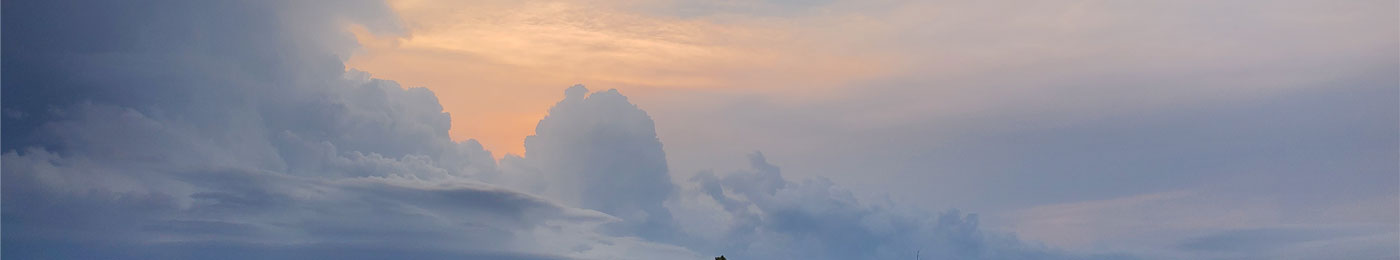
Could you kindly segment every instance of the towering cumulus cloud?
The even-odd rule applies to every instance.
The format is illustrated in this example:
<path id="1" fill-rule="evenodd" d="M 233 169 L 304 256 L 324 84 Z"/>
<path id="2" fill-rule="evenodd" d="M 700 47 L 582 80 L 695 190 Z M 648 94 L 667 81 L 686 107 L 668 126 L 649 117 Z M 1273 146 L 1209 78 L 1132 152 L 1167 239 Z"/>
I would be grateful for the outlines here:
<path id="1" fill-rule="evenodd" d="M 724 175 L 704 174 L 677 185 L 673 181 L 651 118 L 614 89 L 591 93 L 582 86 L 572 87 L 526 141 L 526 155 L 505 157 L 499 168 L 491 154 L 474 141 L 455 142 L 447 136 L 450 120 L 431 91 L 407 87 L 345 68 L 341 63 L 356 47 L 346 28 L 357 25 L 379 34 L 399 34 L 396 17 L 376 1 L 5 1 L 3 31 L 3 257 L 16 259 L 704 259 L 702 255 L 727 254 L 736 259 L 803 259 L 906 258 L 921 250 L 924 256 L 967 259 L 1042 259 L 1071 257 L 977 229 L 976 217 L 952 212 L 940 216 L 912 213 L 862 203 L 827 180 L 791 181 L 759 154 L 752 155 L 752 169 Z"/>
<path id="2" fill-rule="evenodd" d="M 583 85 L 576 85 L 565 90 L 566 97 L 549 110 L 549 115 L 539 122 L 534 135 L 525 138 L 526 154 L 524 158 L 507 157 L 503 163 L 531 170 L 520 174 L 536 174 L 541 183 L 548 182 L 549 189 L 542 191 L 563 198 L 576 198 L 573 202 L 582 207 L 598 210 L 623 219 L 621 230 L 651 238 L 665 237 L 672 227 L 670 212 L 662 205 L 674 192 L 661 143 L 657 138 L 652 119 L 614 89 L 590 94 Z"/>

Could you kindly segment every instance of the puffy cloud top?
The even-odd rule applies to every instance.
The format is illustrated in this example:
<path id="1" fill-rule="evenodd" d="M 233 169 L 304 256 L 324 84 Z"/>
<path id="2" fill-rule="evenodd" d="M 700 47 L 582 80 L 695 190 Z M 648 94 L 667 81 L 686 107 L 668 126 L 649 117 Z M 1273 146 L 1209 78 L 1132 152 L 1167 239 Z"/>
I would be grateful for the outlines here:
<path id="1" fill-rule="evenodd" d="M 751 169 L 722 176 L 705 173 L 679 186 L 673 182 L 652 118 L 615 89 L 590 93 L 582 85 L 570 87 L 526 141 L 525 156 L 507 156 L 498 168 L 490 153 L 473 141 L 454 142 L 446 134 L 451 121 L 432 92 L 346 70 L 340 62 L 355 46 L 344 29 L 354 23 L 382 32 L 395 32 L 396 20 L 381 2 L 214 2 L 154 1 L 77 3 L 61 1 L 6 1 L 3 48 L 3 159 L 3 256 L 19 259 L 190 259 L 421 258 L 438 259 L 701 259 L 697 251 L 754 259 L 906 258 L 921 250 L 925 256 L 966 259 L 1028 259 L 1069 258 L 1074 256 L 1030 245 L 1009 236 L 979 231 L 977 217 L 953 212 L 940 215 L 910 213 L 864 203 L 825 179 L 792 181 L 760 154 L 753 155 Z"/>
<path id="2" fill-rule="evenodd" d="M 526 154 L 524 158 L 508 157 L 507 164 L 519 163 L 550 182 L 550 190 L 545 191 L 563 198 L 577 198 L 572 201 L 582 207 L 598 210 L 625 219 L 624 229 L 649 237 L 660 237 L 673 228 L 670 213 L 662 204 L 676 192 L 667 168 L 666 158 L 652 120 L 647 114 L 614 89 L 586 94 L 588 90 L 583 85 L 575 85 L 565 91 L 565 98 L 549 110 L 549 115 L 539 122 L 535 134 L 525 139 Z"/>
<path id="3" fill-rule="evenodd" d="M 597 211 L 565 206 L 550 199 L 483 182 L 497 173 L 493 156 L 474 141 L 454 142 L 447 135 L 450 119 L 430 90 L 410 88 L 346 69 L 339 61 L 355 47 L 345 28 L 353 23 L 392 32 L 394 18 L 382 2 L 215 2 L 153 1 L 82 3 L 63 1 L 6 1 L 4 31 L 4 69 L 3 215 L 6 258 L 113 259 L 192 258 L 464 258 L 648 257 L 686 255 L 685 249 L 595 233 L 594 226 L 620 221 Z"/>

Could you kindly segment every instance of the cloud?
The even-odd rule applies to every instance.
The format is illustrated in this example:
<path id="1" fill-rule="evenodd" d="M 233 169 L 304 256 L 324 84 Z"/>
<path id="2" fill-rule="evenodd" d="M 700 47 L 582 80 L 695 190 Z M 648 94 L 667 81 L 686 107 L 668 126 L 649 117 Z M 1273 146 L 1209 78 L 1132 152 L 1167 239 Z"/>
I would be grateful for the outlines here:
<path id="1" fill-rule="evenodd" d="M 1014 214 L 1014 226 L 1022 236 L 1062 248 L 1077 250 L 1095 250 L 1114 248 L 1157 259 L 1199 258 L 1260 259 L 1288 258 L 1293 259 L 1327 258 L 1309 252 L 1319 250 L 1363 258 L 1393 258 L 1397 252 L 1396 235 L 1396 197 L 1381 196 L 1349 203 L 1312 207 L 1305 211 L 1293 210 L 1275 198 L 1244 196 L 1211 190 L 1156 193 L 1104 200 L 1046 205 L 1029 208 Z"/>
<path id="2" fill-rule="evenodd" d="M 512 169 L 530 169 L 525 171 L 507 172 L 514 175 L 533 175 L 534 183 L 548 183 L 549 187 L 540 191 L 572 202 L 581 207 L 598 210 L 623 219 L 624 230 L 650 238 L 660 238 L 675 227 L 669 211 L 662 204 L 675 193 L 660 140 L 656 136 L 653 121 L 647 114 L 614 89 L 590 93 L 583 85 L 576 85 L 565 90 L 565 98 L 549 109 L 549 114 L 539 122 L 534 134 L 525 139 L 526 152 L 524 157 L 507 156 L 501 163 Z"/>
<path id="3" fill-rule="evenodd" d="M 155 247 L 178 247 L 182 245 L 257 245 L 300 250 L 326 246 L 377 248 L 399 250 L 416 248 L 443 253 L 525 252 L 541 245 L 530 244 L 533 229 L 562 225 L 595 225 L 616 220 L 599 212 L 563 207 L 539 197 L 469 181 L 429 181 L 407 177 L 379 177 L 334 179 L 301 177 L 255 169 L 223 168 L 188 169 L 175 171 L 92 162 L 81 156 L 62 156 L 37 149 L 4 155 L 6 197 L 16 198 L 5 201 L 6 242 L 67 244 L 96 249 L 125 244 Z M 44 253 L 48 248 L 15 248 L 6 254 L 26 255 Z"/>
<path id="4" fill-rule="evenodd" d="M 644 259 L 695 255 L 681 247 L 599 233 L 599 226 L 623 220 L 597 211 L 566 206 L 551 199 L 483 182 L 498 177 L 493 156 L 474 141 L 454 142 L 447 136 L 450 120 L 432 92 L 370 77 L 367 73 L 345 69 L 341 63 L 356 47 L 346 28 L 355 24 L 379 33 L 398 33 L 397 20 L 380 2 L 211 2 L 154 1 L 91 3 L 56 1 L 6 2 L 4 66 L 3 85 L 5 119 L 3 188 L 4 256 L 12 258 L 240 258 L 252 255 L 261 258 L 505 258 L 550 259 L 570 257 Z"/>
<path id="5" fill-rule="evenodd" d="M 737 258 L 785 259 L 907 258 L 918 254 L 932 258 L 979 259 L 1113 259 L 1127 256 L 1074 254 L 1020 241 L 1013 235 L 981 231 L 976 214 L 963 214 L 955 210 L 936 214 L 909 211 L 894 205 L 871 205 L 860 202 L 849 192 L 822 178 L 791 182 L 759 152 L 750 156 L 750 169 L 722 176 L 702 172 L 679 187 L 674 184 L 650 117 L 614 89 L 589 93 L 584 86 L 576 85 L 564 90 L 564 96 L 539 123 L 535 135 L 526 138 L 526 156 L 507 155 L 501 162 L 503 182 L 584 208 L 597 210 L 622 219 L 609 232 L 678 244 L 697 251 L 713 252 Z"/>
<path id="6" fill-rule="evenodd" d="M 736 258 L 757 259 L 842 259 L 861 258 L 900 259 L 918 256 L 936 259 L 1124 259 L 1131 257 L 1115 255 L 1078 255 L 1020 241 L 1013 235 L 979 230 L 978 215 L 951 210 L 936 215 L 894 208 L 888 205 L 872 205 L 860 202 L 848 191 L 838 187 L 828 180 L 819 178 L 800 181 L 789 181 L 782 176 L 780 168 L 769 163 L 762 153 L 750 154 L 750 170 L 735 172 L 721 177 L 709 172 L 700 173 L 689 180 L 695 184 L 695 195 L 710 200 L 727 214 L 718 216 L 723 231 L 712 235 L 723 238 L 714 246 Z"/>
<path id="7" fill-rule="evenodd" d="M 404 87 L 342 65 L 357 48 L 350 26 L 393 37 L 406 34 L 396 16 L 381 2 L 217 2 L 151 1 L 125 2 L 7 1 L 3 94 L 3 195 L 4 255 L 13 258 L 260 258 L 283 259 L 316 258 L 694 259 L 711 253 L 756 259 L 937 258 L 978 259 L 1045 259 L 1124 258 L 1128 256 L 1080 254 L 1051 248 L 1004 233 L 985 231 L 978 215 L 958 212 L 928 213 L 893 204 L 861 202 L 851 192 L 824 178 L 790 180 L 761 154 L 751 155 L 749 169 L 723 175 L 702 173 L 676 184 L 651 116 L 614 89 L 591 92 L 583 86 L 570 87 L 525 141 L 525 155 L 505 157 L 499 164 L 476 140 L 454 141 L 447 135 L 453 121 L 432 90 Z M 1178 243 L 1189 250 L 1199 243 L 1233 235 L 1217 234 Z"/>

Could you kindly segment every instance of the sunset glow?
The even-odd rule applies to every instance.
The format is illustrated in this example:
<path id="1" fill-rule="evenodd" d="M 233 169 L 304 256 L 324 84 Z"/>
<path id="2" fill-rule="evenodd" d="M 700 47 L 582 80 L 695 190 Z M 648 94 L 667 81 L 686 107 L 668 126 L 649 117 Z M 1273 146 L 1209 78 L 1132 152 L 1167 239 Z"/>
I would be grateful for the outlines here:
<path id="1" fill-rule="evenodd" d="M 474 137 L 499 155 L 523 152 L 521 142 L 544 112 L 539 110 L 557 99 L 557 87 L 587 82 L 640 93 L 659 88 L 699 89 L 706 91 L 773 91 L 801 87 L 809 91 L 888 74 L 894 55 L 886 52 L 832 52 L 848 40 L 816 35 L 824 30 L 840 30 L 849 28 L 799 28 L 794 19 L 765 19 L 741 17 L 723 23 L 702 17 L 685 18 L 663 17 L 637 12 L 646 5 L 622 3 L 587 5 L 561 2 L 511 3 L 471 3 L 463 1 L 402 0 L 389 2 L 413 31 L 406 37 L 372 35 L 361 29 L 354 32 L 365 49 L 348 59 L 347 67 L 372 72 L 376 77 L 398 78 L 406 86 L 422 86 L 434 90 L 455 119 L 451 133 L 458 141 Z M 868 18 L 854 17 L 826 23 L 843 26 L 877 26 Z"/>
<path id="2" fill-rule="evenodd" d="M 959 260 L 1400 259 L 1400 2 L 1393 0 L 1026 0 L 716 0 L 273 0 L 3 0 L 0 177 L 0 257 L 11 259 L 492 259 L 557 260 L 955 259 Z"/>

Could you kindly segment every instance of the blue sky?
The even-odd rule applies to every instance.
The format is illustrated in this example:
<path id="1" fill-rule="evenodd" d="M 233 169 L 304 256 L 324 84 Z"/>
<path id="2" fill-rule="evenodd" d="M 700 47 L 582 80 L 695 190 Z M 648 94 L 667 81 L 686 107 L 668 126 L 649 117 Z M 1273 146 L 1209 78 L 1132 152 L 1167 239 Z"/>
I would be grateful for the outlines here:
<path id="1" fill-rule="evenodd" d="M 1031 1 L 1018 4 L 956 1 L 782 1 L 752 2 L 622 1 L 511 2 L 507 1 L 85 1 L 5 1 L 3 8 L 3 133 L 2 256 L 19 259 L 302 259 L 306 258 L 555 259 L 791 259 L 1042 259 L 1400 259 L 1400 20 L 1394 1 L 1146 1 L 1133 4 L 1093 1 Z"/>

